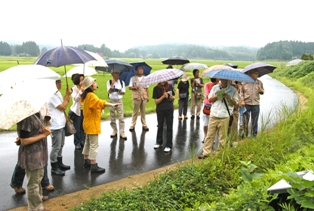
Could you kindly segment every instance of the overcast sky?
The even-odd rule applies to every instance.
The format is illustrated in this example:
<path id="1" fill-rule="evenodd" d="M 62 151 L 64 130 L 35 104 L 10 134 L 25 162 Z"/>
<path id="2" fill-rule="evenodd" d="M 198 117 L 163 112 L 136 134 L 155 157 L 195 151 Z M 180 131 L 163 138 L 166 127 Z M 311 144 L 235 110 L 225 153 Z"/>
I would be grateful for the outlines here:
<path id="1" fill-rule="evenodd" d="M 64 45 L 75 46 L 82 44 L 91 44 L 99 48 L 103 43 L 112 50 L 124 51 L 135 46 L 174 43 L 199 44 L 209 46 L 233 46 L 244 45 L 256 47 L 262 47 L 268 43 L 283 40 L 291 40 L 307 42 L 314 42 L 314 15 L 313 11 L 314 1 L 310 0 L 214 0 L 114 0 L 56 0 L 52 1 L 40 0 L 2 0 L 1 5 L 0 20 L 1 24 L 0 41 L 7 41 L 10 45 L 13 40 L 21 43 L 27 41 L 34 41 L 38 44 L 45 44 L 60 45 L 61 38 Z"/>

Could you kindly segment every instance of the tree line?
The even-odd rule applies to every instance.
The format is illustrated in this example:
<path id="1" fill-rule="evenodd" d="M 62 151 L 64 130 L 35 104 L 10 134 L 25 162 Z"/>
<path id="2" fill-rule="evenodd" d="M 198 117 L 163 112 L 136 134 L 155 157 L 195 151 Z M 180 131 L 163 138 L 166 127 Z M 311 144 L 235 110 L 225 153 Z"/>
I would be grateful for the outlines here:
<path id="1" fill-rule="evenodd" d="M 103 44 L 99 47 L 95 47 L 94 45 L 86 44 L 79 45 L 75 47 L 98 53 L 105 58 L 166 58 L 172 56 L 181 56 L 185 58 L 192 59 L 228 60 L 232 61 L 278 60 L 290 60 L 294 58 L 301 58 L 303 54 L 308 55 L 314 55 L 314 42 L 286 41 L 280 41 L 278 42 L 269 43 L 260 49 L 251 47 L 244 46 L 216 47 L 216 48 L 198 45 L 182 44 L 166 44 L 146 46 L 139 46 L 131 48 L 123 52 L 116 50 L 112 50 Z M 0 41 L 0 55 L 7 56 L 15 55 L 16 56 L 31 56 L 36 57 L 47 51 L 47 47 L 43 46 L 41 48 L 33 41 L 24 42 L 20 45 L 11 45 L 6 42 Z"/>
<path id="2" fill-rule="evenodd" d="M 278 41 L 280 42 L 275 42 L 269 43 L 263 47 L 258 50 L 256 56 L 257 60 L 289 60 L 297 58 L 300 58 L 305 55 L 309 54 L 313 55 L 314 53 L 314 42 L 289 41 Z"/>

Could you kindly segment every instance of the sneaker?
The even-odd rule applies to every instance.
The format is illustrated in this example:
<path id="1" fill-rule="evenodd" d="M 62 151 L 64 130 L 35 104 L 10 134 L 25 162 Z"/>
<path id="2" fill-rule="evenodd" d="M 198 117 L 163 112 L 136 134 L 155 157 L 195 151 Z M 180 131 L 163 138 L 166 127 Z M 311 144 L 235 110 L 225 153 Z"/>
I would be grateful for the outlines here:
<path id="1" fill-rule="evenodd" d="M 127 140 L 127 137 L 124 133 L 120 135 L 120 138 L 126 140 Z"/>
<path id="2" fill-rule="evenodd" d="M 161 145 L 159 144 L 155 144 L 154 147 L 154 149 L 159 149 Z"/>
<path id="3" fill-rule="evenodd" d="M 193 116 L 192 114 L 191 119 L 194 120 L 195 118 L 194 114 Z"/>
<path id="4" fill-rule="evenodd" d="M 168 153 L 169 151 L 170 153 L 171 149 L 170 147 L 166 147 L 164 150 L 164 152 Z"/>
<path id="5" fill-rule="evenodd" d="M 149 129 L 146 125 L 146 127 L 141 128 L 145 131 L 149 131 Z"/>
<path id="6" fill-rule="evenodd" d="M 184 119 L 188 119 L 188 116 L 184 116 Z"/>
<path id="7" fill-rule="evenodd" d="M 134 131 L 134 127 L 130 127 L 129 130 L 130 132 Z"/>
<path id="8" fill-rule="evenodd" d="M 117 132 L 113 131 L 115 132 L 111 132 L 113 133 L 109 136 L 112 138 L 117 136 Z"/>
<path id="9" fill-rule="evenodd" d="M 54 190 L 54 186 L 50 184 L 47 186 L 43 188 L 48 191 L 53 191 Z"/>
<path id="10" fill-rule="evenodd" d="M 201 119 L 200 118 L 200 116 L 197 116 L 197 120 Z"/>
<path id="11" fill-rule="evenodd" d="M 177 118 L 180 120 L 182 120 L 182 117 L 180 116 Z"/>
<path id="12" fill-rule="evenodd" d="M 22 187 L 14 187 L 11 183 L 10 185 L 18 195 L 19 194 L 25 193 L 25 189 Z"/>

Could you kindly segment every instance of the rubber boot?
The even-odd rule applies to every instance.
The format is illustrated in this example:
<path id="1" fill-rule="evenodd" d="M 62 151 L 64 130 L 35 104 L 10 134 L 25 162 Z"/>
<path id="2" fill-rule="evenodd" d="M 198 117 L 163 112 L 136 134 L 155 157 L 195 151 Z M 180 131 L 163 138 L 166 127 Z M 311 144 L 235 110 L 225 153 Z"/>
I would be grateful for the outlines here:
<path id="1" fill-rule="evenodd" d="M 89 159 L 84 159 L 84 163 L 83 164 L 84 168 L 90 168 L 91 167 L 91 163 Z"/>
<path id="2" fill-rule="evenodd" d="M 58 165 L 59 169 L 63 171 L 71 169 L 70 168 L 70 166 L 66 165 L 64 165 L 62 161 L 62 157 L 57 157 L 58 163 Z"/>
<path id="3" fill-rule="evenodd" d="M 104 173 L 105 171 L 105 169 L 100 167 L 99 168 L 97 163 L 95 164 L 91 164 L 91 173 Z"/>
<path id="4" fill-rule="evenodd" d="M 64 176 L 65 174 L 65 172 L 60 170 L 58 167 L 58 162 L 54 162 L 56 163 L 51 163 L 51 173 L 59 176 Z"/>

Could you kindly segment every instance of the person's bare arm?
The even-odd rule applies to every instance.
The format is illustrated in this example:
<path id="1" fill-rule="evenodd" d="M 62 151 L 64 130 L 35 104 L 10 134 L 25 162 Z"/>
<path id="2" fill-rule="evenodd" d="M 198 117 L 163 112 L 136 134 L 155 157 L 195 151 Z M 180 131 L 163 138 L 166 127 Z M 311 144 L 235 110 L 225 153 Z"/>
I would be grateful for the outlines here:
<path id="1" fill-rule="evenodd" d="M 42 134 L 32 137 L 26 138 L 19 138 L 19 141 L 20 139 L 21 144 L 25 146 L 26 145 L 32 144 L 38 141 L 40 141 L 48 136 L 51 132 L 50 128 L 47 127 L 43 127 L 42 130 Z"/>

